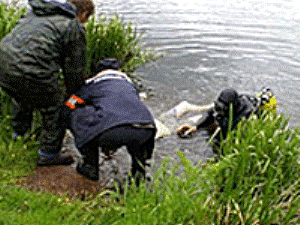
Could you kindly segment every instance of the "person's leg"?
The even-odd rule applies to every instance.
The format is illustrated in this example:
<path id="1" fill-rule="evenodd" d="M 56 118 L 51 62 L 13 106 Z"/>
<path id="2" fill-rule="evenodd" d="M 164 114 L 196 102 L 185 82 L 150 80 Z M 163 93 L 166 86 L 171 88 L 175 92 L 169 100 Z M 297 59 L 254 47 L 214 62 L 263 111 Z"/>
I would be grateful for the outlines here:
<path id="1" fill-rule="evenodd" d="M 18 136 L 23 136 L 30 131 L 32 122 L 32 117 L 33 109 L 30 104 L 27 103 L 21 100 L 18 100 L 14 98 L 12 98 L 12 103 L 11 107 L 12 111 L 12 116 L 11 123 L 13 130 L 13 135 L 16 140 Z"/>
<path id="2" fill-rule="evenodd" d="M 125 145 L 130 155 L 131 155 L 132 161 L 131 175 L 136 178 L 136 183 L 138 184 L 141 177 L 145 178 L 145 172 L 146 160 L 151 158 L 154 146 L 155 129 L 134 128 L 131 126 L 120 126 L 111 129 L 103 133 L 97 140 L 100 147 L 107 149 L 116 149 L 120 147 Z"/>
<path id="3" fill-rule="evenodd" d="M 196 111 L 200 112 L 205 111 L 212 108 L 213 107 L 213 103 L 208 105 L 201 105 L 203 106 L 192 104 L 186 101 L 183 101 L 177 105 L 165 113 L 165 114 L 170 115 L 170 114 L 173 115 L 178 118 L 179 117 L 180 117 L 184 114 L 190 111 Z"/>
<path id="4" fill-rule="evenodd" d="M 144 179 L 146 175 L 145 166 L 146 168 L 146 160 L 151 159 L 152 157 L 154 146 L 155 131 L 150 129 L 141 129 L 143 130 L 140 135 L 140 141 L 134 142 L 136 143 L 131 143 L 127 145 L 127 148 L 132 158 L 132 167 L 131 172 L 133 177 L 135 178 L 136 184 L 138 187 L 141 178 Z M 143 143 L 142 139 L 146 141 Z"/>
<path id="5" fill-rule="evenodd" d="M 63 106 L 58 103 L 57 105 L 53 105 L 48 107 L 40 108 L 40 110 L 42 117 L 42 125 L 41 142 L 42 146 L 38 153 L 40 157 L 38 161 L 38 166 L 57 165 L 68 165 L 74 162 L 73 155 L 62 155 L 60 152 L 65 132 L 65 127 L 62 121 L 62 115 L 60 111 Z"/>
<path id="6" fill-rule="evenodd" d="M 145 177 L 145 172 L 146 160 L 151 158 L 152 156 L 154 145 L 155 129 L 150 129 L 134 128 L 131 126 L 119 126 L 108 130 L 103 133 L 82 148 L 81 147 L 80 151 L 84 157 L 84 163 L 77 166 L 77 171 L 81 174 L 85 176 L 90 179 L 96 178 L 99 179 L 94 175 L 99 173 L 99 153 L 98 148 L 101 147 L 102 151 L 107 152 L 113 151 L 123 146 L 126 146 L 128 151 L 131 156 L 132 160 L 132 164 L 131 175 L 135 177 L 138 185 L 140 177 Z M 93 164 L 98 170 L 93 169 L 94 172 L 87 172 L 91 168 L 88 164 Z"/>
<path id="7" fill-rule="evenodd" d="M 83 163 L 79 162 L 76 168 L 77 172 L 92 180 L 98 180 L 99 178 L 99 147 L 95 141 L 91 141 L 91 142 L 85 145 L 81 148 L 79 148 L 79 151 L 83 157 Z"/>

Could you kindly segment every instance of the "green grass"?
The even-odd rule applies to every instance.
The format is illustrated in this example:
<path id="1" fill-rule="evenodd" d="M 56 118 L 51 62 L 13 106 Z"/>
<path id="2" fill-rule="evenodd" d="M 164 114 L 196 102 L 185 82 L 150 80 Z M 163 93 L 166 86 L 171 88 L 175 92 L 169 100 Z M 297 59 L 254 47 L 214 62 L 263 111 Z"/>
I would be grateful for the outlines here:
<path id="1" fill-rule="evenodd" d="M 69 201 L 65 198 L 37 192 L 31 192 L 18 187 L 13 187 L 14 179 L 0 188 L 0 201 L 1 215 L 0 224 L 12 217 L 15 218 L 11 224 L 26 224 L 39 221 L 43 224 L 54 224 L 58 221 L 62 224 L 82 224 L 84 220 L 88 224 L 202 224 L 206 225 L 217 224 L 261 224 L 265 225 L 278 224 L 300 224 L 300 217 L 294 217 L 299 211 L 300 196 L 299 165 L 299 139 L 298 130 L 292 131 L 287 126 L 288 120 L 281 116 L 272 115 L 261 118 L 253 117 L 239 125 L 236 131 L 229 132 L 227 140 L 223 143 L 224 155 L 217 161 L 213 160 L 208 162 L 205 167 L 192 166 L 190 161 L 180 152 L 177 153 L 181 158 L 181 163 L 177 165 L 172 165 L 166 160 L 159 171 L 155 175 L 151 184 L 146 185 L 142 183 L 141 187 L 125 188 L 125 194 L 121 195 L 116 192 L 111 192 L 110 201 L 105 203 L 102 198 L 106 193 L 101 193 L 87 201 Z M 8 168 L 1 167 L 0 171 L 11 171 L 11 178 L 15 177 L 14 172 L 26 164 L 27 168 L 34 167 L 35 162 L 32 158 L 36 153 L 34 148 L 24 151 L 24 145 L 20 144 L 15 151 L 22 151 L 19 157 L 20 161 L 16 161 L 9 153 L 6 158 L 13 165 Z M 178 169 L 184 167 L 184 172 L 178 177 Z M 30 171 L 19 171 L 18 176 L 29 173 Z M 0 153 L 4 155 L 5 149 L 0 149 Z M 22 143 L 21 139 L 16 143 Z"/>
<path id="2" fill-rule="evenodd" d="M 0 224 L 6 225 L 39 224 L 80 224 L 79 222 L 81 219 L 82 224 L 89 224 L 83 222 L 86 221 L 84 214 L 84 209 L 81 213 L 78 209 L 82 209 L 82 204 L 78 204 L 78 202 L 72 202 L 72 204 L 67 203 L 64 198 L 60 198 L 50 195 L 52 194 L 38 193 L 34 193 L 30 192 L 18 187 L 8 186 L 0 186 Z M 75 217 L 74 212 L 77 212 Z"/>
<path id="3" fill-rule="evenodd" d="M 25 14 L 27 10 L 24 8 L 20 9 L 15 7 L 10 6 L 4 3 L 0 3 L 0 40 L 8 33 L 9 33 L 16 24 L 21 17 L 21 16 Z"/>
<path id="4" fill-rule="evenodd" d="M 123 62 L 122 70 L 130 74 L 131 75 L 135 68 L 148 62 L 157 59 L 159 56 L 159 54 L 150 49 L 142 49 L 142 40 L 143 34 L 137 32 L 137 28 L 130 22 L 126 23 L 116 15 L 109 19 L 103 16 L 98 18 L 93 17 L 87 22 L 86 27 L 86 33 L 88 48 L 88 71 L 90 71 L 91 66 L 93 62 L 97 62 L 99 59 L 110 58 L 116 58 Z"/>
<path id="5" fill-rule="evenodd" d="M 211 177 L 213 182 L 208 185 L 213 187 L 213 192 L 209 195 L 208 204 L 210 205 L 209 214 L 216 221 L 224 221 L 216 224 L 253 224 L 257 221 L 261 224 L 287 224 L 287 221 L 291 222 L 294 215 L 300 207 L 300 196 L 296 193 L 300 194 L 299 174 L 300 170 L 299 163 L 299 132 L 297 129 L 293 131 L 288 128 L 288 120 L 282 115 L 271 114 L 258 118 L 254 116 L 247 121 L 239 124 L 238 128 L 234 132 L 230 132 L 226 140 L 222 145 L 224 154 L 218 162 L 207 168 L 207 175 Z M 298 224 L 300 221 L 298 217 L 297 222 L 290 224 Z"/>
<path id="6" fill-rule="evenodd" d="M 0 90 L 0 98 L 1 106 L 0 121 L 1 121 L 0 130 L 0 180 L 2 183 L 6 182 L 10 182 L 18 179 L 18 177 L 26 175 L 29 172 L 34 168 L 34 162 L 36 162 L 37 157 L 36 153 L 38 148 L 34 135 L 25 139 L 19 138 L 18 141 L 13 141 L 12 128 L 10 124 L 11 114 L 10 106 L 11 98 L 7 94 Z"/>

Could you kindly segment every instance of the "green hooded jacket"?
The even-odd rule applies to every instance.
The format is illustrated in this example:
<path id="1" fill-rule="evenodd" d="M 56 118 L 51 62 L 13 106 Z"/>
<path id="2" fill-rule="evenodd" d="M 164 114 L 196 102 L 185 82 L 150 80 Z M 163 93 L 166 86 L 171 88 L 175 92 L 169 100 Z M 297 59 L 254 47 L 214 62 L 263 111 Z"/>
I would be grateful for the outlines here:
<path id="1" fill-rule="evenodd" d="M 86 42 L 84 29 L 80 22 L 76 17 L 76 7 L 69 3 L 63 3 L 52 0 L 28 0 L 31 10 L 23 17 L 9 34 L 0 41 L 0 86 L 17 97 L 30 97 L 35 96 L 39 98 L 46 96 L 49 94 L 54 95 L 61 92 L 61 87 L 59 79 L 58 72 L 62 71 L 64 76 L 64 84 L 67 94 L 71 94 L 75 92 L 84 84 L 84 80 L 86 65 Z"/>

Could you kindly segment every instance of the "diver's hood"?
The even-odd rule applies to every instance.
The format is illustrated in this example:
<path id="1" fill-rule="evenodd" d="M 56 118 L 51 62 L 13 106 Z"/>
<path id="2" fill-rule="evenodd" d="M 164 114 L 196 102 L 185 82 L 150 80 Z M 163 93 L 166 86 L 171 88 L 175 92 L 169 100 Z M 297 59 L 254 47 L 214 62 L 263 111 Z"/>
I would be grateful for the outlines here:
<path id="1" fill-rule="evenodd" d="M 219 96 L 217 100 L 218 101 L 222 102 L 223 103 L 228 107 L 231 102 L 234 106 L 237 103 L 238 99 L 238 93 L 233 89 L 226 89 L 222 91 Z"/>

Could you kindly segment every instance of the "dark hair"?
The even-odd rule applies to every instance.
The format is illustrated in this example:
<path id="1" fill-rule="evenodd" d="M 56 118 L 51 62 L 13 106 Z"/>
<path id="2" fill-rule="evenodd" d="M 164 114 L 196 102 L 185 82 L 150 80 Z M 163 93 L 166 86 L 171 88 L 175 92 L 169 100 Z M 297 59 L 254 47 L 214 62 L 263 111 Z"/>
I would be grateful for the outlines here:
<path id="1" fill-rule="evenodd" d="M 87 15 L 87 17 L 88 17 L 94 13 L 95 9 L 95 8 L 94 4 L 92 0 L 69 0 L 70 3 L 76 6 L 77 11 L 77 15 L 80 14 L 84 13 L 84 11 Z"/>
<path id="2" fill-rule="evenodd" d="M 108 58 L 101 60 L 96 63 L 97 64 L 92 65 L 91 71 L 92 71 L 93 76 L 102 71 L 107 69 L 111 69 L 118 70 L 120 69 L 122 64 L 118 59 L 112 58 Z"/>

